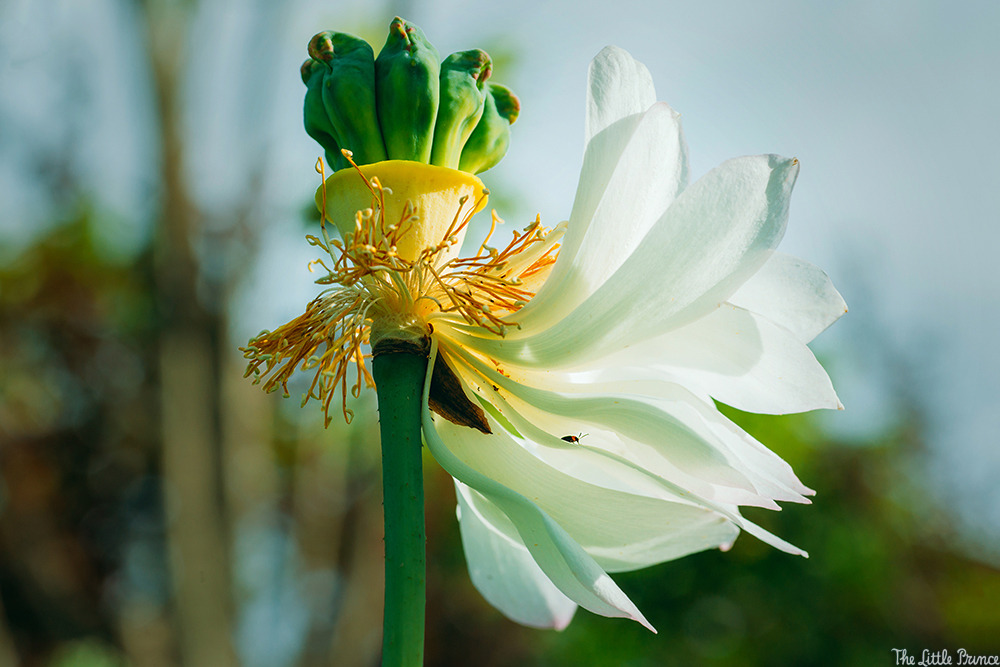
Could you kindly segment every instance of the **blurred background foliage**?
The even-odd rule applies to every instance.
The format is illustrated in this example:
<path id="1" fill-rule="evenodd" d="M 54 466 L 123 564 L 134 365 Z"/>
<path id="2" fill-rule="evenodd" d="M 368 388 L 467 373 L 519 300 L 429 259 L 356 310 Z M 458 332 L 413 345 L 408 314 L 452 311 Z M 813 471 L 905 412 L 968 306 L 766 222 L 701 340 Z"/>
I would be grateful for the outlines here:
<path id="1" fill-rule="evenodd" d="M 268 224 L 260 198 L 261 169 L 249 166 L 240 205 L 221 215 L 198 203 L 183 175 L 186 144 L 178 111 L 184 87 L 181 51 L 195 5 L 152 1 L 130 5 L 151 93 L 157 176 L 150 234 L 127 252 L 109 251 L 107 228 L 144 223 L 120 218 L 88 199 L 89 188 L 42 145 L 33 151 L 36 180 L 51 208 L 27 241 L 8 244 L 0 255 L 0 665 L 35 667 L 377 665 L 381 639 L 382 533 L 376 413 L 371 395 L 358 400 L 350 427 L 336 421 L 324 431 L 317 409 L 266 395 L 242 379 L 243 363 L 237 348 L 254 331 L 233 331 L 239 293 Z M 907 369 L 900 367 L 893 428 L 866 442 L 839 442 L 814 415 L 775 418 L 731 412 L 733 418 L 791 462 L 801 478 L 819 492 L 814 505 L 751 517 L 811 552 L 810 560 L 793 558 L 743 536 L 727 554 L 713 551 L 615 578 L 660 631 L 655 637 L 635 624 L 581 612 L 563 633 L 525 629 L 504 619 L 472 589 L 462 555 L 450 478 L 426 459 L 429 582 L 427 665 L 891 665 L 891 648 L 1000 651 L 1000 570 L 989 552 L 967 549 L 946 508 L 928 492 L 924 408 L 908 388 Z M 381 30 L 360 25 L 353 30 L 379 44 Z M 491 48 L 511 68 L 515 58 Z M 828 361 L 836 379 L 836 351 Z M 264 145 L 255 164 L 267 163 Z"/>

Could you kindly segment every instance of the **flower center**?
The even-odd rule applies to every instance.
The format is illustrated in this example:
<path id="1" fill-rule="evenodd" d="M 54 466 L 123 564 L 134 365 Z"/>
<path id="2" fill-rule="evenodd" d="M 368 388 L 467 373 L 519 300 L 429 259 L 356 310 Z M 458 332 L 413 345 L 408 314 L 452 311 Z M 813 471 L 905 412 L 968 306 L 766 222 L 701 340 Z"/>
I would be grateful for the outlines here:
<path id="1" fill-rule="evenodd" d="M 321 237 L 306 236 L 310 244 L 323 249 L 330 257 L 310 263 L 327 271 L 316 283 L 329 286 L 308 305 L 305 313 L 274 331 L 262 331 L 242 349 L 248 361 L 246 376 L 253 374 L 255 384 L 265 379 L 265 391 L 281 388 L 288 397 L 287 382 L 296 368 L 316 371 L 303 401 L 313 398 L 321 402 L 329 424 L 329 408 L 335 395 L 341 394 L 341 408 L 348 423 L 353 415 L 346 403 L 351 364 L 356 367 L 350 393 L 357 397 L 363 385 L 375 386 L 365 363 L 364 347 L 388 338 L 425 339 L 433 332 L 433 320 L 463 321 L 501 336 L 516 323 L 509 318 L 529 301 L 555 262 L 563 229 L 545 230 L 538 218 L 518 233 L 502 250 L 487 245 L 501 220 L 493 211 L 491 231 L 472 258 L 458 258 L 458 250 L 472 216 L 485 206 L 489 194 L 478 178 L 460 171 L 408 161 L 387 161 L 335 172 L 317 192 L 317 202 L 322 214 Z M 325 221 L 334 221 L 342 239 L 330 238 Z"/>

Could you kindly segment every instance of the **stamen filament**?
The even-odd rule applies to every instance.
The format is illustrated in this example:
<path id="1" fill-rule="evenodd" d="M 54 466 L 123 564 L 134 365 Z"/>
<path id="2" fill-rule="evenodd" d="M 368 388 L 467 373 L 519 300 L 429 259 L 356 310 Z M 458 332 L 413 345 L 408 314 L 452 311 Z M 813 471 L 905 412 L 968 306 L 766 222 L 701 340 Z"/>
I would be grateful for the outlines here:
<path id="1" fill-rule="evenodd" d="M 386 195 L 391 192 L 374 177 L 368 180 L 347 151 L 342 151 L 371 193 L 371 208 L 355 212 L 354 231 L 339 239 L 331 238 L 327 229 L 326 188 L 322 188 L 321 237 L 307 236 L 309 243 L 324 250 L 332 261 L 320 258 L 309 263 L 310 270 L 321 268 L 327 273 L 315 282 L 330 286 L 308 305 L 304 314 L 272 332 L 262 331 L 242 349 L 248 362 L 246 376 L 253 374 L 255 383 L 263 382 L 266 392 L 280 388 L 288 395 L 287 383 L 296 369 L 314 372 L 302 402 L 314 399 L 322 404 L 327 424 L 334 395 L 340 393 L 343 417 L 349 422 L 353 414 L 347 405 L 349 365 L 357 367 L 349 393 L 357 398 L 363 385 L 374 386 L 374 380 L 364 359 L 372 357 L 364 352 L 376 322 L 398 323 L 402 326 L 424 326 L 430 335 L 430 319 L 455 313 L 468 323 L 503 337 L 507 328 L 517 324 L 509 319 L 535 295 L 522 281 L 548 269 L 554 263 L 563 229 L 545 230 L 538 217 L 520 232 L 515 230 L 509 244 L 500 251 L 486 245 L 502 220 L 493 210 L 491 229 L 474 257 L 442 259 L 471 221 L 472 212 L 484 206 L 485 193 L 471 210 L 467 207 L 468 195 L 461 198 L 453 219 L 438 242 L 420 250 L 416 260 L 402 259 L 395 249 L 419 221 L 414 205 L 407 200 L 393 225 L 386 220 Z M 321 159 L 316 170 L 326 176 Z"/>

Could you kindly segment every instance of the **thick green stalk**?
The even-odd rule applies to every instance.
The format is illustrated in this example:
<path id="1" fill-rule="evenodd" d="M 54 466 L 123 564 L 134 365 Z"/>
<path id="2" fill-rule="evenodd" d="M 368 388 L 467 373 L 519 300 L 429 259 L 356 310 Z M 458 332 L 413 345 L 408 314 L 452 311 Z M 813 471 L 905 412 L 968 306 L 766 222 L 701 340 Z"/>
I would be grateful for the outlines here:
<path id="1" fill-rule="evenodd" d="M 423 664 L 426 565 L 425 561 L 426 545 L 421 450 L 421 401 L 427 366 L 426 352 L 408 348 L 404 345 L 401 351 L 376 352 L 373 362 L 373 374 L 377 389 L 381 435 L 385 530 L 385 587 L 383 652 L 382 667 L 417 667 Z"/>

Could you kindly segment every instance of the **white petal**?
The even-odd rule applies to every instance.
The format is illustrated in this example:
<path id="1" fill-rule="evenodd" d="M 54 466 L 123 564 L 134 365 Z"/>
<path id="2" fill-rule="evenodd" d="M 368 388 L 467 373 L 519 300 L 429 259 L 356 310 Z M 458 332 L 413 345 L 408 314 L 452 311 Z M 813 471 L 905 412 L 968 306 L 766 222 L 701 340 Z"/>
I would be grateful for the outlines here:
<path id="1" fill-rule="evenodd" d="M 724 417 L 715 408 L 675 383 L 653 380 L 559 384 L 556 392 L 538 388 L 546 383 L 555 387 L 556 381 L 542 373 L 517 373 L 528 380 L 517 381 L 510 369 L 501 375 L 461 351 L 463 362 L 488 380 L 485 388 L 459 364 L 454 364 L 466 384 L 477 388 L 490 399 L 493 408 L 522 435 L 546 447 L 533 453 L 552 465 L 595 484 L 670 499 L 683 498 L 731 517 L 736 505 L 750 505 L 779 509 L 773 500 L 808 502 L 802 495 L 812 493 L 796 477 L 787 464 Z M 558 438 L 582 430 L 595 435 L 572 449 L 572 463 L 561 455 L 566 445 Z M 642 470 L 647 479 L 629 473 Z M 660 484 L 650 489 L 650 476 Z M 616 486 L 616 480 L 627 481 L 628 486 Z"/>
<path id="2" fill-rule="evenodd" d="M 595 57 L 590 66 L 585 134 L 588 142 L 596 135 L 615 123 L 632 115 L 644 112 L 656 101 L 653 80 L 647 68 L 631 56 L 627 51 L 615 46 L 607 46 Z"/>
<path id="3" fill-rule="evenodd" d="M 575 603 L 560 592 L 536 564 L 508 518 L 497 509 L 490 513 L 484 507 L 493 503 L 456 480 L 456 492 L 462 540 L 471 579 L 474 585 L 487 601 L 513 621 L 532 627 L 563 629 L 569 624 L 577 607 Z"/>
<path id="4" fill-rule="evenodd" d="M 641 494 L 639 490 L 647 489 L 651 475 L 595 452 L 592 444 L 603 435 L 596 432 L 584 434 L 580 443 L 570 444 L 519 419 L 517 424 L 531 439 L 518 441 L 517 448 L 507 461 L 491 466 L 493 477 L 517 486 L 525 470 L 531 470 L 536 484 L 531 497 L 565 529 L 608 572 L 632 570 L 675 559 L 732 542 L 739 533 L 738 528 L 720 514 L 676 493 L 661 485 L 652 496 Z M 606 484 L 617 486 L 615 475 L 623 471 L 632 473 L 631 480 L 644 475 L 645 481 L 628 490 L 610 488 Z M 557 433 L 566 431 L 573 423 L 564 419 L 563 425 L 553 428 Z"/>
<path id="5" fill-rule="evenodd" d="M 772 155 L 740 158 L 725 162 L 683 192 L 646 236 L 636 251 L 614 275 L 569 315 L 544 332 L 515 339 L 470 341 L 466 344 L 485 350 L 493 358 L 541 368 L 573 367 L 683 325 L 705 315 L 724 301 L 763 265 L 782 236 L 787 218 L 789 198 L 798 170 L 798 162 Z"/>
<path id="6" fill-rule="evenodd" d="M 657 479 L 673 502 L 614 491 L 574 478 L 539 459 L 531 441 L 513 439 L 499 423 L 491 419 L 492 435 L 486 435 L 465 427 L 442 423 L 437 428 L 447 435 L 447 448 L 442 441 L 440 455 L 431 445 L 429 432 L 435 428 L 430 413 L 425 410 L 423 427 L 432 453 L 449 473 L 481 492 L 499 505 L 517 527 L 530 550 L 533 541 L 524 532 L 526 523 L 540 512 L 571 538 L 583 544 L 603 567 L 617 570 L 644 566 L 642 549 L 637 553 L 627 545 L 647 546 L 663 560 L 732 541 L 732 532 L 720 533 L 725 527 L 716 523 L 710 528 L 714 514 L 720 515 L 771 545 L 792 554 L 807 554 L 743 518 L 735 505 L 722 498 L 717 501 L 704 499 L 662 478 Z M 494 400 L 496 404 L 483 403 L 492 416 L 503 403 L 492 387 L 494 382 L 510 389 L 510 381 L 495 373 L 489 374 L 489 389 L 476 384 L 470 385 Z M 594 419 L 589 407 L 600 407 L 588 396 L 588 405 L 555 397 L 572 408 L 586 408 L 568 416 L 579 423 Z M 593 609 L 547 569 L 539 554 L 531 550 L 536 561 L 564 593 L 585 608 Z M 524 513 L 525 507 L 501 505 L 504 492 L 529 503 L 532 511 Z M 548 436 L 546 446 L 565 449 L 571 445 L 555 436 Z M 478 471 L 489 471 L 490 478 L 474 484 L 460 475 L 479 475 Z M 611 414 L 626 401 L 604 398 L 612 410 L 600 410 L 601 415 Z M 723 442 L 718 455 L 732 461 L 734 455 Z M 454 362 L 460 375 L 468 375 L 473 369 Z M 499 485 L 499 490 L 489 494 L 485 489 L 490 484 Z M 559 466 L 572 473 L 574 465 Z M 431 346 L 436 351 L 440 343 L 436 338 Z M 618 431 L 622 425 L 616 421 L 611 427 Z M 630 522 L 621 522 L 621 516 L 630 516 Z M 731 470 L 738 480 L 741 473 Z M 517 516 L 510 513 L 515 510 L 523 513 Z M 530 390 L 520 386 L 519 392 Z"/>
<path id="7" fill-rule="evenodd" d="M 710 314 L 688 325 L 631 347 L 601 362 L 603 366 L 646 367 L 651 365 L 664 370 L 687 387 L 744 411 L 769 414 L 797 413 L 817 409 L 837 409 L 842 407 L 827 374 L 808 347 L 788 330 L 772 323 L 763 317 L 729 304 L 723 304 Z M 627 375 L 628 367 L 620 371 Z"/>
<path id="8" fill-rule="evenodd" d="M 670 450 L 668 443 L 647 443 L 618 436 L 589 420 L 586 407 L 575 417 L 549 414 L 518 402 L 516 411 L 511 404 L 512 423 L 535 441 L 556 444 L 537 431 L 525 426 L 524 421 L 529 421 L 547 434 L 586 432 L 588 436 L 580 441 L 575 458 L 580 459 L 583 451 L 604 456 L 588 462 L 592 468 L 602 467 L 607 476 L 626 477 L 617 467 L 625 465 L 645 472 L 688 492 L 685 497 L 711 510 L 723 505 L 730 511 L 737 505 L 751 505 L 776 510 L 781 509 L 773 500 L 803 503 L 809 502 L 804 496 L 813 492 L 799 482 L 789 465 L 715 410 L 698 415 L 703 421 L 700 427 L 708 431 L 730 467 L 748 482 L 745 487 L 730 487 L 713 483 L 710 479 L 694 481 L 688 476 L 681 475 L 670 465 L 668 457 Z M 581 460 L 571 469 L 567 463 L 556 464 L 561 458 L 554 452 L 547 450 L 537 455 L 565 470 L 599 483 L 610 484 L 585 468 Z M 627 478 L 636 493 L 642 492 L 659 497 L 665 496 L 663 487 L 653 492 L 644 484 L 638 484 L 631 476 Z"/>
<path id="9" fill-rule="evenodd" d="M 558 384 L 560 390 L 578 393 L 602 393 L 608 395 L 643 395 L 655 405 L 668 412 L 679 402 L 692 409 L 687 414 L 689 419 L 696 415 L 702 428 L 707 428 L 714 437 L 712 441 L 726 458 L 728 463 L 745 477 L 756 491 L 757 497 L 730 497 L 731 502 L 781 509 L 775 505 L 761 501 L 765 499 L 809 504 L 808 496 L 815 495 L 815 491 L 801 483 L 789 464 L 719 412 L 710 399 L 703 399 L 677 384 L 670 375 L 654 368 L 640 369 L 623 369 L 617 374 L 601 372 L 595 374 L 599 381 Z M 544 425 L 548 422 L 536 413 L 529 413 L 533 422 Z M 577 428 L 588 416 L 583 414 L 576 424 Z M 549 432 L 558 433 L 565 430 L 565 426 Z M 520 388 L 511 390 L 516 394 L 523 393 Z M 617 381 L 612 378 L 628 376 Z M 550 377 L 550 385 L 556 386 Z"/>
<path id="10" fill-rule="evenodd" d="M 557 261 L 548 279 L 538 293 L 517 317 L 525 329 L 544 329 L 556 322 L 593 293 L 626 261 L 652 226 L 663 214 L 686 185 L 686 161 L 678 115 L 664 103 L 653 106 L 643 115 L 621 151 L 620 159 L 615 164 L 599 148 L 601 141 L 588 146 L 573 210 Z"/>
<path id="11" fill-rule="evenodd" d="M 825 273 L 817 267 L 804 260 L 783 253 L 775 252 L 759 271 L 755 274 L 728 299 L 731 303 L 762 315 L 775 323 L 788 329 L 803 342 L 811 341 L 847 311 L 846 303 Z"/>
<path id="12" fill-rule="evenodd" d="M 464 427 L 441 423 L 436 427 L 454 455 L 476 470 L 489 471 L 490 478 L 515 492 L 521 493 L 550 517 L 604 569 L 610 572 L 636 569 L 721 545 L 734 539 L 738 531 L 732 524 L 717 513 L 678 498 L 672 502 L 601 488 L 575 478 L 535 457 L 524 448 L 531 442 L 516 440 L 499 428 L 491 435 L 484 435 Z"/>
<path id="13" fill-rule="evenodd" d="M 638 609 L 605 572 L 562 527 L 530 500 L 469 466 L 451 451 L 439 435 L 431 413 L 427 407 L 425 390 L 422 427 L 427 447 L 441 466 L 455 478 L 477 491 L 497 506 L 511 521 L 537 564 L 562 593 L 584 608 L 604 616 L 630 618 L 655 631 Z M 484 436 L 476 431 L 444 422 L 439 427 L 449 432 L 449 440 L 454 442 L 464 437 Z"/>
<path id="14" fill-rule="evenodd" d="M 730 420 L 714 409 L 712 426 L 721 441 L 725 443 L 728 451 L 743 464 L 742 470 L 746 470 L 749 478 L 760 493 L 780 501 L 784 501 L 808 504 L 810 501 L 803 496 L 813 496 L 815 492 L 800 481 L 789 464 Z"/>

